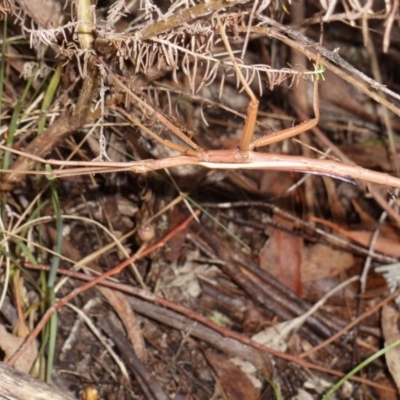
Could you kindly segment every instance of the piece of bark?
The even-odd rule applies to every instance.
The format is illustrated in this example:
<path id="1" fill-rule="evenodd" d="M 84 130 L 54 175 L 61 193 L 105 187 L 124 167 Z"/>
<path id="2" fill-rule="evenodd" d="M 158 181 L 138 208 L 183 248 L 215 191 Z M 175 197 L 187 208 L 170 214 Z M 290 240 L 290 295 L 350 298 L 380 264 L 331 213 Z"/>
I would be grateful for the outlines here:
<path id="1" fill-rule="evenodd" d="M 400 332 L 398 327 L 399 317 L 399 312 L 393 307 L 389 305 L 385 305 L 382 309 L 381 324 L 382 322 L 382 331 L 385 342 L 385 346 L 387 346 L 400 339 Z M 395 382 L 397 387 L 400 392 L 400 350 L 398 345 L 390 350 L 385 354 L 386 362 L 387 366 L 392 377 Z"/>
<path id="2" fill-rule="evenodd" d="M 27 374 L 19 372 L 9 365 L 0 362 L 0 400 L 25 400 L 29 399 L 42 400 L 76 400 L 74 396 L 71 394 L 66 393 L 55 387 L 47 384 Z"/>

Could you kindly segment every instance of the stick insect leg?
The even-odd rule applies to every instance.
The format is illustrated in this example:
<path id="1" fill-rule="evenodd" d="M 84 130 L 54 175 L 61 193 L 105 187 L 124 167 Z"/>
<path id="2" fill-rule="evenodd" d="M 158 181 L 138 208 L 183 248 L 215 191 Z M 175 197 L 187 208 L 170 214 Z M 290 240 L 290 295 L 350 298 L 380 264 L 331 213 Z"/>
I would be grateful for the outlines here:
<path id="1" fill-rule="evenodd" d="M 144 131 L 152 138 L 164 146 L 172 150 L 174 150 L 186 155 L 194 156 L 198 156 L 198 151 L 180 145 L 169 140 L 164 139 L 159 136 L 153 132 L 148 128 L 142 124 L 139 120 L 128 113 L 124 110 L 118 107 L 112 107 L 127 119 Z"/>
<path id="2" fill-rule="evenodd" d="M 296 126 L 288 128 L 260 138 L 256 139 L 253 143 L 254 147 L 260 147 L 268 145 L 291 138 L 309 130 L 313 128 L 318 124 L 320 117 L 319 103 L 318 88 L 318 76 L 316 76 L 314 82 L 313 105 L 315 118 L 307 120 Z"/>
<path id="3" fill-rule="evenodd" d="M 258 100 L 249 86 L 238 66 L 229 43 L 226 35 L 225 30 L 218 15 L 217 19 L 220 30 L 221 36 L 226 49 L 231 60 L 235 71 L 244 89 L 250 98 L 250 102 L 247 109 L 247 115 L 241 138 L 239 147 L 241 152 L 246 153 L 250 149 L 253 138 L 255 126 L 256 125 L 259 102 Z"/>
<path id="4" fill-rule="evenodd" d="M 156 141 L 170 149 L 181 152 L 181 153 L 186 155 L 197 156 L 202 149 L 188 137 L 176 126 L 161 113 L 155 110 L 149 105 L 136 95 L 115 76 L 114 79 L 115 83 L 125 92 L 138 103 L 142 105 L 147 110 L 159 121 L 167 128 L 171 131 L 191 148 L 187 148 L 181 145 L 162 138 L 143 125 L 135 118 L 121 108 L 115 107 L 113 108 L 116 110 L 135 125 L 138 126 Z"/>

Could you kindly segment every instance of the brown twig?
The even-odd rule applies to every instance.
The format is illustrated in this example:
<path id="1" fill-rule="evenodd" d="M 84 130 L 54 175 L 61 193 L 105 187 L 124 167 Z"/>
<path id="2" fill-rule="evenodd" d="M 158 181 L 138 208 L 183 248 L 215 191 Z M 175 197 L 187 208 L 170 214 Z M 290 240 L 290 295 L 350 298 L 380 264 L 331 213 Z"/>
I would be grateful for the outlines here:
<path id="1" fill-rule="evenodd" d="M 112 323 L 109 318 L 100 318 L 97 323 L 100 327 L 115 344 L 116 348 L 118 349 L 121 356 L 135 377 L 144 393 L 148 399 L 169 400 L 170 398 L 165 392 L 162 386 L 155 376 L 147 367 L 144 362 L 140 360 L 132 349 L 128 340 L 122 334 Z"/>
<path id="2" fill-rule="evenodd" d="M 213 0 L 185 9 L 181 10 L 166 18 L 149 25 L 139 33 L 139 39 L 143 41 L 148 40 L 156 36 L 166 32 L 171 31 L 185 24 L 202 17 L 206 17 L 216 12 L 239 5 L 249 3 L 251 0 Z M 94 42 L 94 48 L 102 54 L 110 54 L 115 53 L 118 49 L 118 43 L 119 41 L 123 42 L 129 39 L 128 34 L 114 38 L 97 38 Z"/>
<path id="3" fill-rule="evenodd" d="M 252 27 L 251 32 L 260 34 L 275 38 L 291 47 L 299 51 L 313 61 L 317 61 L 319 55 L 323 56 L 321 57 L 320 64 L 354 86 L 385 107 L 400 117 L 400 108 L 379 94 L 377 89 L 391 97 L 399 99 L 398 95 L 359 71 L 341 57 L 337 52 L 329 51 L 322 46 L 296 31 L 277 22 L 270 18 L 264 17 L 265 21 L 272 27 Z M 247 28 L 245 27 L 240 29 L 244 32 Z"/>

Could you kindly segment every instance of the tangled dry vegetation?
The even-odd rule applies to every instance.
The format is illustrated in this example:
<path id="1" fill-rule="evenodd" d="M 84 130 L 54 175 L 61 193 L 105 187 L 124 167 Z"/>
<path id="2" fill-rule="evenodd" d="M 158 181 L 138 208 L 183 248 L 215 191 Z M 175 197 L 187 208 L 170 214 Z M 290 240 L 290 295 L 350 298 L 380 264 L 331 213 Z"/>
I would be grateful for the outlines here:
<path id="1" fill-rule="evenodd" d="M 399 63 L 400 57 L 398 0 L 379 1 L 335 0 L 326 1 L 236 0 L 116 1 L 0 0 L 2 57 L 0 67 L 1 236 L 0 259 L 3 268 L 0 323 L 0 345 L 7 363 L 61 387 L 60 398 L 92 396 L 105 399 L 145 398 L 242 399 L 397 398 L 400 376 L 396 347 L 378 359 L 380 349 L 399 339 L 396 306 L 400 219 L 396 195 L 400 187 L 397 136 L 400 126 Z M 0 394 L 6 395 L 5 383 L 0 377 Z"/>

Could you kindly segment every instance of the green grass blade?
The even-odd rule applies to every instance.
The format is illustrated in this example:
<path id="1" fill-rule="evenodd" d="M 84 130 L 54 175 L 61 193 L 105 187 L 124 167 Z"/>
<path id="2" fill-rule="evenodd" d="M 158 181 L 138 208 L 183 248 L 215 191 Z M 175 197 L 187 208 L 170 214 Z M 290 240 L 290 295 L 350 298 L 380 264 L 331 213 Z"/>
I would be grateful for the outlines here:
<path id="1" fill-rule="evenodd" d="M 5 68 L 7 49 L 7 19 L 5 19 L 3 23 L 3 35 L 2 50 L 2 54 L 0 66 L 0 115 L 1 117 L 2 110 L 2 104 L 4 85 L 5 72 Z M 0 128 L 1 126 L 1 118 L 0 119 Z"/>
<path id="2" fill-rule="evenodd" d="M 60 255 L 62 248 L 63 232 L 63 224 L 58 194 L 54 178 L 50 176 L 49 180 L 51 196 L 56 218 L 57 236 L 56 243 L 54 249 L 55 253 Z M 49 384 L 51 381 L 51 375 L 54 361 L 57 331 L 57 319 L 58 321 L 57 313 L 54 313 L 51 317 L 49 323 L 49 334 L 48 353 L 46 369 L 46 380 Z M 54 285 L 61 258 L 55 254 L 52 259 L 51 267 L 47 283 L 49 299 L 49 306 L 54 305 L 55 301 Z M 47 171 L 51 166 L 46 166 Z"/>
<path id="3" fill-rule="evenodd" d="M 362 369 L 375 360 L 400 344 L 400 339 L 399 339 L 372 355 L 358 365 L 335 384 L 324 396 L 321 400 L 327 400 L 348 380 Z"/>
<path id="4" fill-rule="evenodd" d="M 53 100 L 55 94 L 60 82 L 61 77 L 62 67 L 60 63 L 56 68 L 56 69 L 51 79 L 47 89 L 44 96 L 41 108 L 43 114 L 40 119 L 38 125 L 38 136 L 44 131 L 46 122 L 46 117 L 45 113 L 51 104 Z"/>
<path id="5" fill-rule="evenodd" d="M 6 143 L 7 147 L 12 147 L 14 140 L 15 133 L 18 127 L 18 122 L 25 99 L 35 78 L 36 69 L 35 68 L 32 75 L 29 79 L 24 89 L 23 93 L 21 97 L 18 101 L 14 109 L 10 124 Z M 3 169 L 8 169 L 10 164 L 10 160 L 11 154 L 8 150 L 4 153 L 3 164 Z"/>

